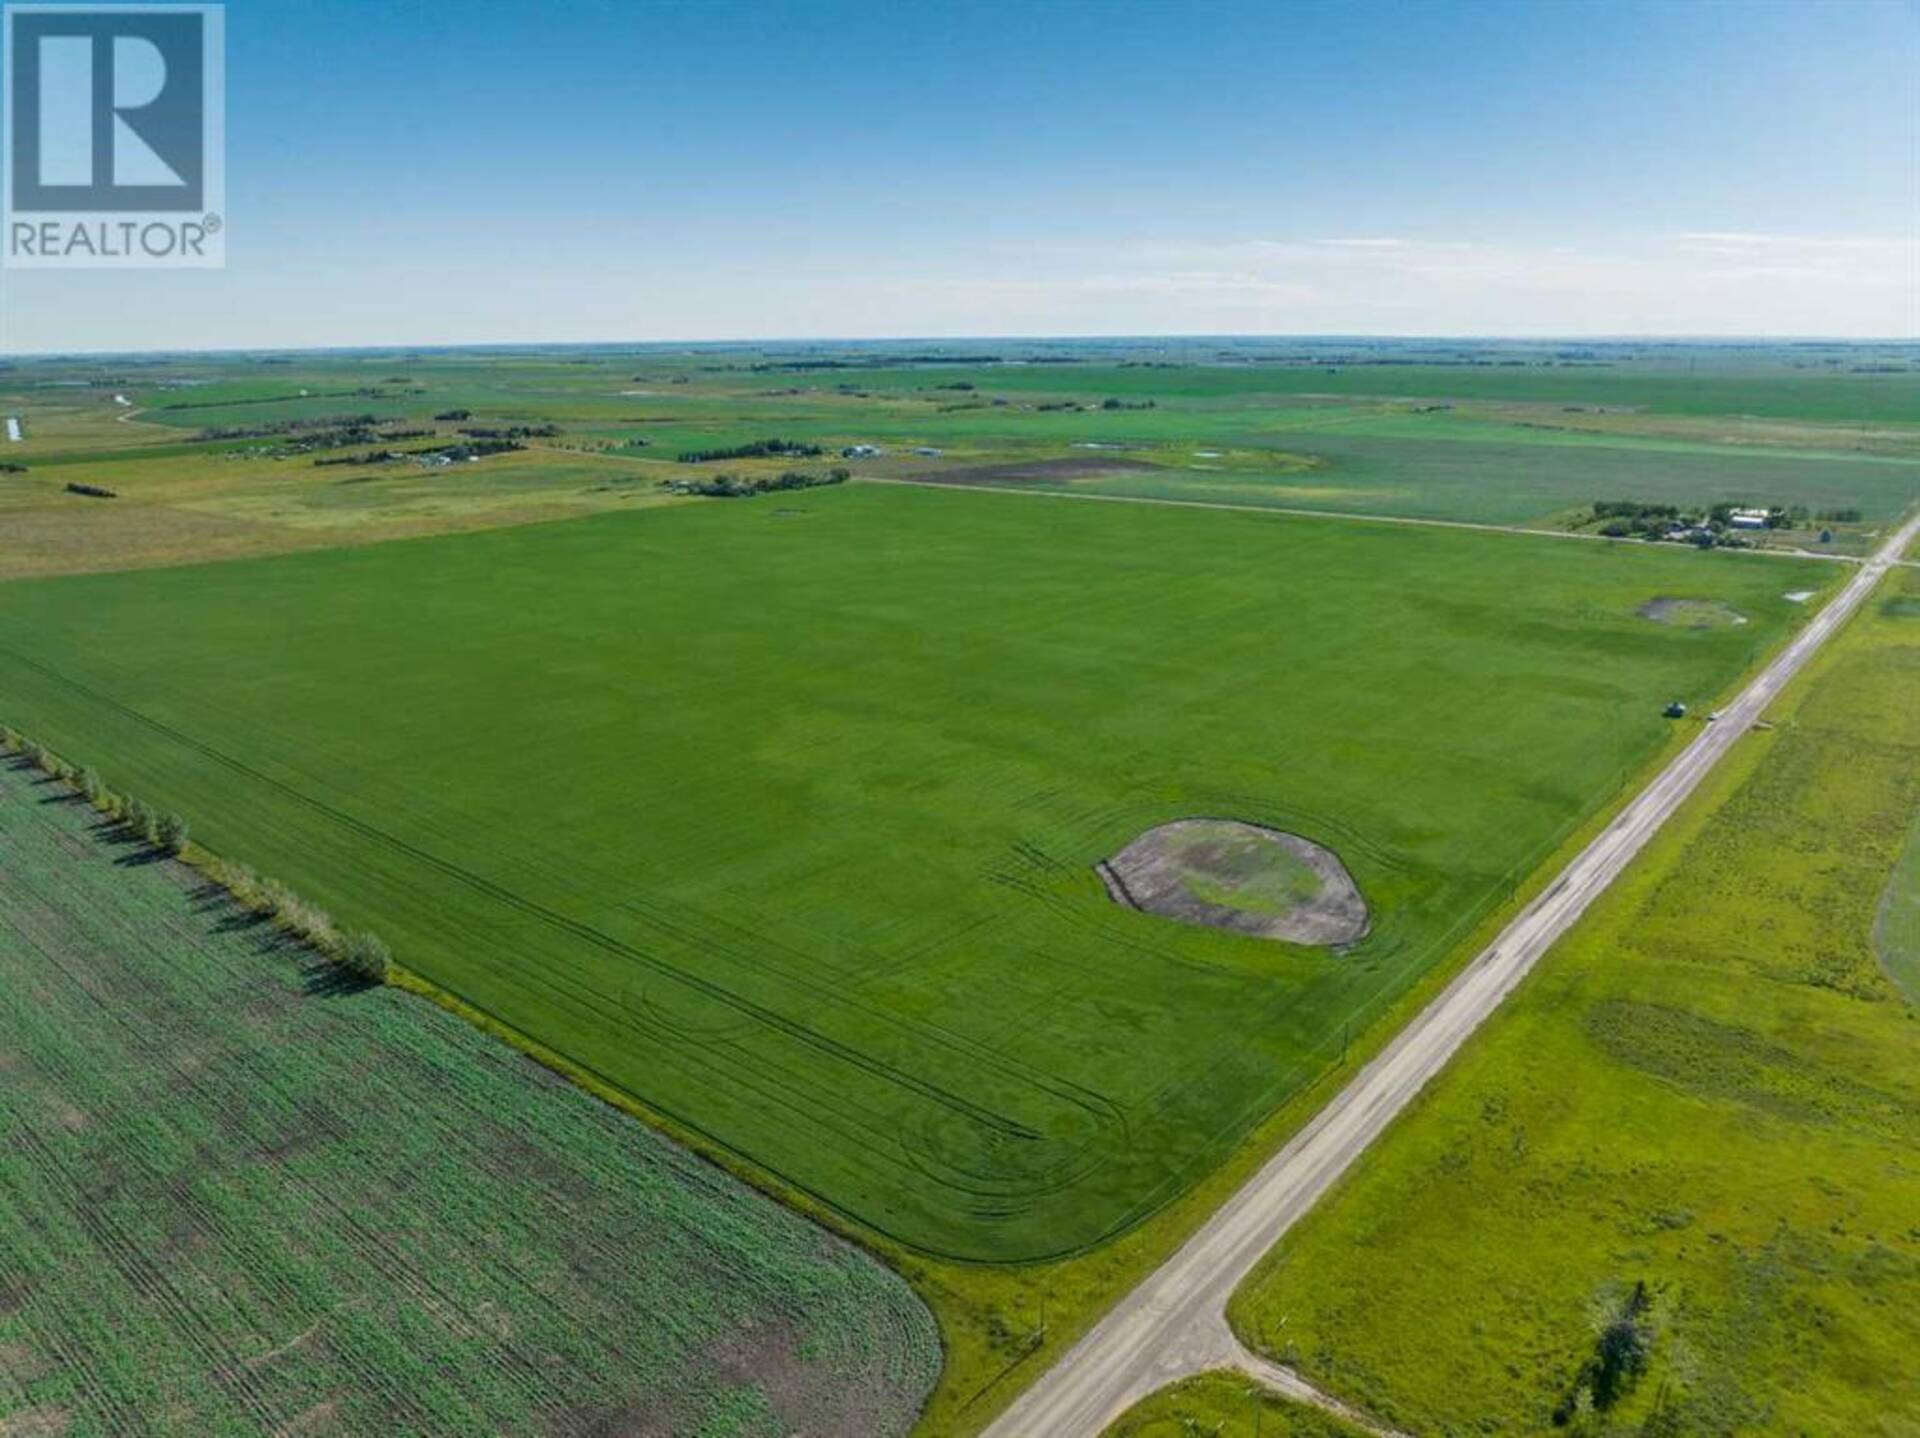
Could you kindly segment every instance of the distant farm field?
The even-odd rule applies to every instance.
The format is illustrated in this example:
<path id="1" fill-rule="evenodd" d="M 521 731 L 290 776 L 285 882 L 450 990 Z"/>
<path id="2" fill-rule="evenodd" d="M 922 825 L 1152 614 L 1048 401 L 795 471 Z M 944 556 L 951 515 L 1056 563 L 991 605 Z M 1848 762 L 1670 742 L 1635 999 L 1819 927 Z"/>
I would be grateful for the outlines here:
<path id="1" fill-rule="evenodd" d="M 1647 498 L 1681 506 L 1727 503 L 1802 504 L 1817 512 L 1857 509 L 1869 521 L 1890 520 L 1920 496 L 1920 463 L 1867 456 L 1791 455 L 1725 446 L 1623 440 L 1509 426 L 1475 425 L 1441 416 L 1371 418 L 1326 418 L 1280 432 L 1222 426 L 1227 450 L 1121 450 L 1108 471 L 1045 482 L 1052 487 L 1130 496 L 1437 518 L 1496 524 L 1534 523 L 1614 497 Z M 965 469 L 945 473 L 967 480 Z"/>
<path id="2" fill-rule="evenodd" d="M 359 991 L 180 867 L 130 842 L 67 791 L 17 759 L 0 763 L 0 1427 L 11 1438 L 297 1434 L 701 1434 L 719 1438 L 907 1432 L 941 1365 L 935 1321 L 903 1283 L 878 1263 L 424 1001 L 390 989 Z"/>
<path id="3" fill-rule="evenodd" d="M 1911 371 L 1894 374 L 1811 373 L 1760 367 L 1742 368 L 1737 361 L 1704 373 L 1656 364 L 1551 367 L 1411 364 L 1381 365 L 1339 363 L 1195 367 L 1171 370 L 1147 366 L 947 366 L 944 381 L 976 383 L 981 390 L 1049 391 L 1073 384 L 1113 395 L 1169 394 L 1198 399 L 1221 399 L 1258 394 L 1371 398 L 1421 396 L 1463 400 L 1497 400 L 1625 406 L 1660 414 L 1781 417 L 1821 421 L 1914 423 L 1920 380 Z M 925 382 L 925 371 L 902 369 L 862 373 L 861 384 L 879 392 Z"/>
<path id="4" fill-rule="evenodd" d="M 266 560 L 0 586 L 0 717 L 189 819 L 207 844 L 289 881 L 349 922 L 379 929 L 404 963 L 694 1131 L 906 1245 L 971 1260 L 1031 1259 L 1078 1251 L 1138 1221 L 1190 1185 L 1450 947 L 1668 739 L 1667 700 L 1711 701 L 1806 612 L 1786 591 L 1825 589 L 1837 568 L 1791 560 L 1267 516 L 858 485 Z M 1345 955 L 1182 925 L 1111 904 L 1092 867 L 1146 828 L 1189 815 L 1228 817 L 1302 835 L 1337 852 L 1368 899 L 1373 928 Z M 1723 603 L 1749 622 L 1697 630 L 1647 622 L 1639 607 L 1663 595 Z"/>
<path id="5" fill-rule="evenodd" d="M 846 463 L 857 477 L 1005 486 L 1563 529 L 1591 517 L 1596 500 L 1701 509 L 1715 504 L 1781 507 L 1783 527 L 1743 538 L 1775 548 L 1863 554 L 1877 528 L 1920 496 L 1920 367 L 1910 346 L 1603 346 L 1585 358 L 1540 345 L 1287 343 L 1227 344 L 1193 340 L 1007 346 L 957 345 L 938 355 L 895 346 L 565 347 L 548 350 L 181 357 L 136 366 L 51 359 L 0 372 L 0 408 L 23 417 L 25 440 L 0 447 L 0 580 L 238 558 L 482 529 L 678 502 L 674 484 L 730 470 L 750 479 Z M 423 464 L 420 452 L 491 435 L 525 447 L 468 464 Z M 738 451 L 776 436 L 799 448 L 762 457 Z"/>

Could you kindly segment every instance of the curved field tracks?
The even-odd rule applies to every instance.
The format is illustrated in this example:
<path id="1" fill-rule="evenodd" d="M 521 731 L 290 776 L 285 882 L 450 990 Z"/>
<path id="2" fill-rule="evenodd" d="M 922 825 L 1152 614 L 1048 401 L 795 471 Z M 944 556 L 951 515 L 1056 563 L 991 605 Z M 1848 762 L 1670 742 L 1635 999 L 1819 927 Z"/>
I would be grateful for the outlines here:
<path id="1" fill-rule="evenodd" d="M 197 835 L 387 937 L 401 961 L 695 1131 L 905 1245 L 966 1260 L 1027 1260 L 1082 1250 L 1147 1215 L 1204 1173 L 1256 1120 L 1339 1056 L 1342 1040 L 1428 967 L 1667 738 L 1666 700 L 1712 698 L 1807 611 L 1780 596 L 1830 583 L 1834 566 L 1143 506 L 1027 505 L 965 493 L 855 486 L 771 505 L 748 500 L 271 560 L 5 585 L 0 621 L 0 717 L 103 770 L 110 782 L 189 815 Z M 1301 834 L 1341 855 L 1376 917 L 1367 938 L 1343 956 L 1172 923 L 1110 905 L 1092 866 L 1147 827 L 1200 812 Z M 1671 592 L 1721 601 L 1753 619 L 1735 630 L 1647 625 L 1637 607 Z"/>

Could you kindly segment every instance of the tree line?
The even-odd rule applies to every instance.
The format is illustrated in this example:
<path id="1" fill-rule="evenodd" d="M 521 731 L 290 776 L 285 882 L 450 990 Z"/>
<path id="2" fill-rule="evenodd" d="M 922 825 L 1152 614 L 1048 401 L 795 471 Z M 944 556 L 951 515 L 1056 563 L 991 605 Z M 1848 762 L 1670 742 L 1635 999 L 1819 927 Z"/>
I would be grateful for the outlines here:
<path id="1" fill-rule="evenodd" d="M 773 457 L 819 457 L 825 452 L 820 446 L 776 437 L 753 441 L 737 446 L 685 451 L 678 455 L 678 462 L 692 464 L 741 459 Z"/>
<path id="2" fill-rule="evenodd" d="M 1737 547 L 1745 542 L 1732 527 L 1732 516 L 1737 509 L 1753 509 L 1761 506 L 1724 501 L 1704 508 L 1683 509 L 1675 504 L 1626 499 L 1592 501 L 1590 520 L 1599 524 L 1598 533 L 1607 537 L 1652 539 L 1683 538 L 1702 547 L 1722 546 Z M 1812 513 L 1806 505 L 1766 506 L 1763 527 L 1767 530 L 1804 528 L 1813 523 L 1858 523 L 1862 511 L 1849 506 Z M 1823 543 L 1831 537 L 1823 531 Z"/>
<path id="3" fill-rule="evenodd" d="M 562 433 L 561 428 L 552 422 L 538 425 L 516 425 L 505 427 L 469 427 L 460 429 L 459 433 L 473 438 L 489 440 L 557 437 Z"/>
<path id="4" fill-rule="evenodd" d="M 180 814 L 155 809 L 140 799 L 111 790 L 95 769 L 76 766 L 10 727 L 0 726 L 0 752 L 12 755 L 65 786 L 129 838 L 194 865 L 244 909 L 266 919 L 366 983 L 385 983 L 391 970 L 391 956 L 384 942 L 369 932 L 341 930 L 331 916 L 277 880 L 263 879 L 248 867 L 223 859 L 191 844 L 188 822 Z"/>
<path id="5" fill-rule="evenodd" d="M 662 485 L 672 493 L 724 498 L 742 497 L 842 484 L 851 478 L 850 470 L 838 466 L 822 476 L 798 471 L 787 471 L 774 478 L 748 478 L 724 473 L 707 480 L 673 479 L 662 481 Z"/>

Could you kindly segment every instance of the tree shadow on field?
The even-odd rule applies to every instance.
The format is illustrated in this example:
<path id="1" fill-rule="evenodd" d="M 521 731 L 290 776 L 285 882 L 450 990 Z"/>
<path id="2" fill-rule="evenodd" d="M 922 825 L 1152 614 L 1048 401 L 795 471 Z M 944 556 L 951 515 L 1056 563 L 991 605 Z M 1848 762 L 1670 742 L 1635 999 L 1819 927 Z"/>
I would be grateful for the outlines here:
<path id="1" fill-rule="evenodd" d="M 90 822 L 89 829 L 91 837 L 101 844 L 120 849 L 147 847 L 145 839 L 122 819 L 109 815 L 98 815 Z"/>
<path id="2" fill-rule="evenodd" d="M 222 933 L 232 933 L 256 930 L 271 922 L 267 915 L 245 909 L 229 901 L 226 905 L 208 904 L 204 912 L 219 913 L 213 924 L 214 931 Z M 275 947 L 271 945 L 262 945 L 263 949 Z"/>
<path id="3" fill-rule="evenodd" d="M 378 983 L 361 975 L 326 957 L 307 951 L 298 962 L 301 967 L 303 992 L 311 997 L 326 998 L 349 997 L 379 987 Z"/>
<path id="4" fill-rule="evenodd" d="M 64 781 L 46 772 L 34 761 L 23 754 L 13 754 L 6 757 L 7 768 L 17 773 L 30 773 L 33 777 L 31 781 L 33 788 L 43 791 L 36 801 L 42 804 L 56 804 L 84 802 L 83 796 L 73 789 Z"/>
<path id="5" fill-rule="evenodd" d="M 196 912 L 209 913 L 225 907 L 239 908 L 228 891 L 223 887 L 201 876 L 193 884 L 189 892 L 189 899 Z"/>
<path id="6" fill-rule="evenodd" d="M 262 958 L 291 963 L 299 976 L 301 991 L 311 997 L 345 997 L 380 986 L 277 926 L 269 914 L 244 906 L 223 886 L 202 877 L 188 890 L 191 908 L 207 922 L 214 933 L 253 935 L 252 949 Z"/>
<path id="7" fill-rule="evenodd" d="M 194 895 L 194 908 L 212 920 L 211 926 L 216 933 L 252 933 L 258 929 L 265 929 L 259 944 L 259 953 L 274 954 L 280 951 L 280 936 L 273 925 L 273 918 L 243 906 L 223 889 L 212 889 L 206 896 Z"/>
<path id="8" fill-rule="evenodd" d="M 122 851 L 114 860 L 115 864 L 124 867 L 140 867 L 172 857 L 167 850 L 150 842 L 122 818 L 103 815 L 95 818 L 89 826 L 90 836 L 102 845 Z"/>
<path id="9" fill-rule="evenodd" d="M 209 880 L 201 879 L 190 889 L 189 900 L 195 912 L 210 918 L 213 931 L 221 933 L 245 932 L 259 929 L 271 923 L 268 915 L 240 904 L 226 888 Z M 272 935 L 261 947 L 263 951 L 274 951 L 279 946 L 271 940 L 278 935 Z"/>

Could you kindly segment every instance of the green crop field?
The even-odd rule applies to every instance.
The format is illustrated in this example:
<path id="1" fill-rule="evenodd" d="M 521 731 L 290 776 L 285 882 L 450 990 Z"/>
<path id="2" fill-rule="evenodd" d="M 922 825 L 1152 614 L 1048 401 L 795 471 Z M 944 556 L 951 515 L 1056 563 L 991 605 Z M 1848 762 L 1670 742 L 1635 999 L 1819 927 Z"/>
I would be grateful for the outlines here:
<path id="1" fill-rule="evenodd" d="M 105 1435 L 664 1433 L 723 1437 L 906 1432 L 940 1366 L 934 1321 L 902 1281 L 873 1260 L 550 1075 L 468 1024 L 396 989 L 353 991 L 179 866 L 129 844 L 66 791 L 16 760 L 0 766 L 0 1433 L 22 1437 Z"/>
<path id="2" fill-rule="evenodd" d="M 1712 700 L 1806 612 L 1782 593 L 1831 583 L 1838 567 L 1780 559 L 1195 510 L 858 485 L 256 561 L 10 584 L 0 610 L 1 717 L 192 821 L 196 834 L 387 937 L 402 962 L 666 1116 L 907 1246 L 966 1259 L 1033 1260 L 1097 1245 L 1183 1192 L 1455 943 L 1668 739 L 1667 699 Z M 1374 910 L 1371 933 L 1344 955 L 1169 923 L 1110 904 L 1091 866 L 1146 827 L 1211 813 L 1301 833 L 1338 851 Z M 1638 608 L 1659 595 L 1724 602 L 1750 622 L 1701 631 L 1647 622 Z"/>
<path id="3" fill-rule="evenodd" d="M 1890 983 L 1874 952 L 1882 901 L 1909 883 L 1920 791 L 1920 572 L 1898 571 L 1676 819 L 1336 1193 L 1284 1240 L 1236 1297 L 1231 1314 L 1242 1337 L 1387 1422 L 1426 1434 L 1551 1432 L 1558 1413 L 1580 1434 L 1913 1434 L 1920 1397 L 1920 1011 Z M 1604 1336 L 1642 1358 L 1606 1370 Z"/>

